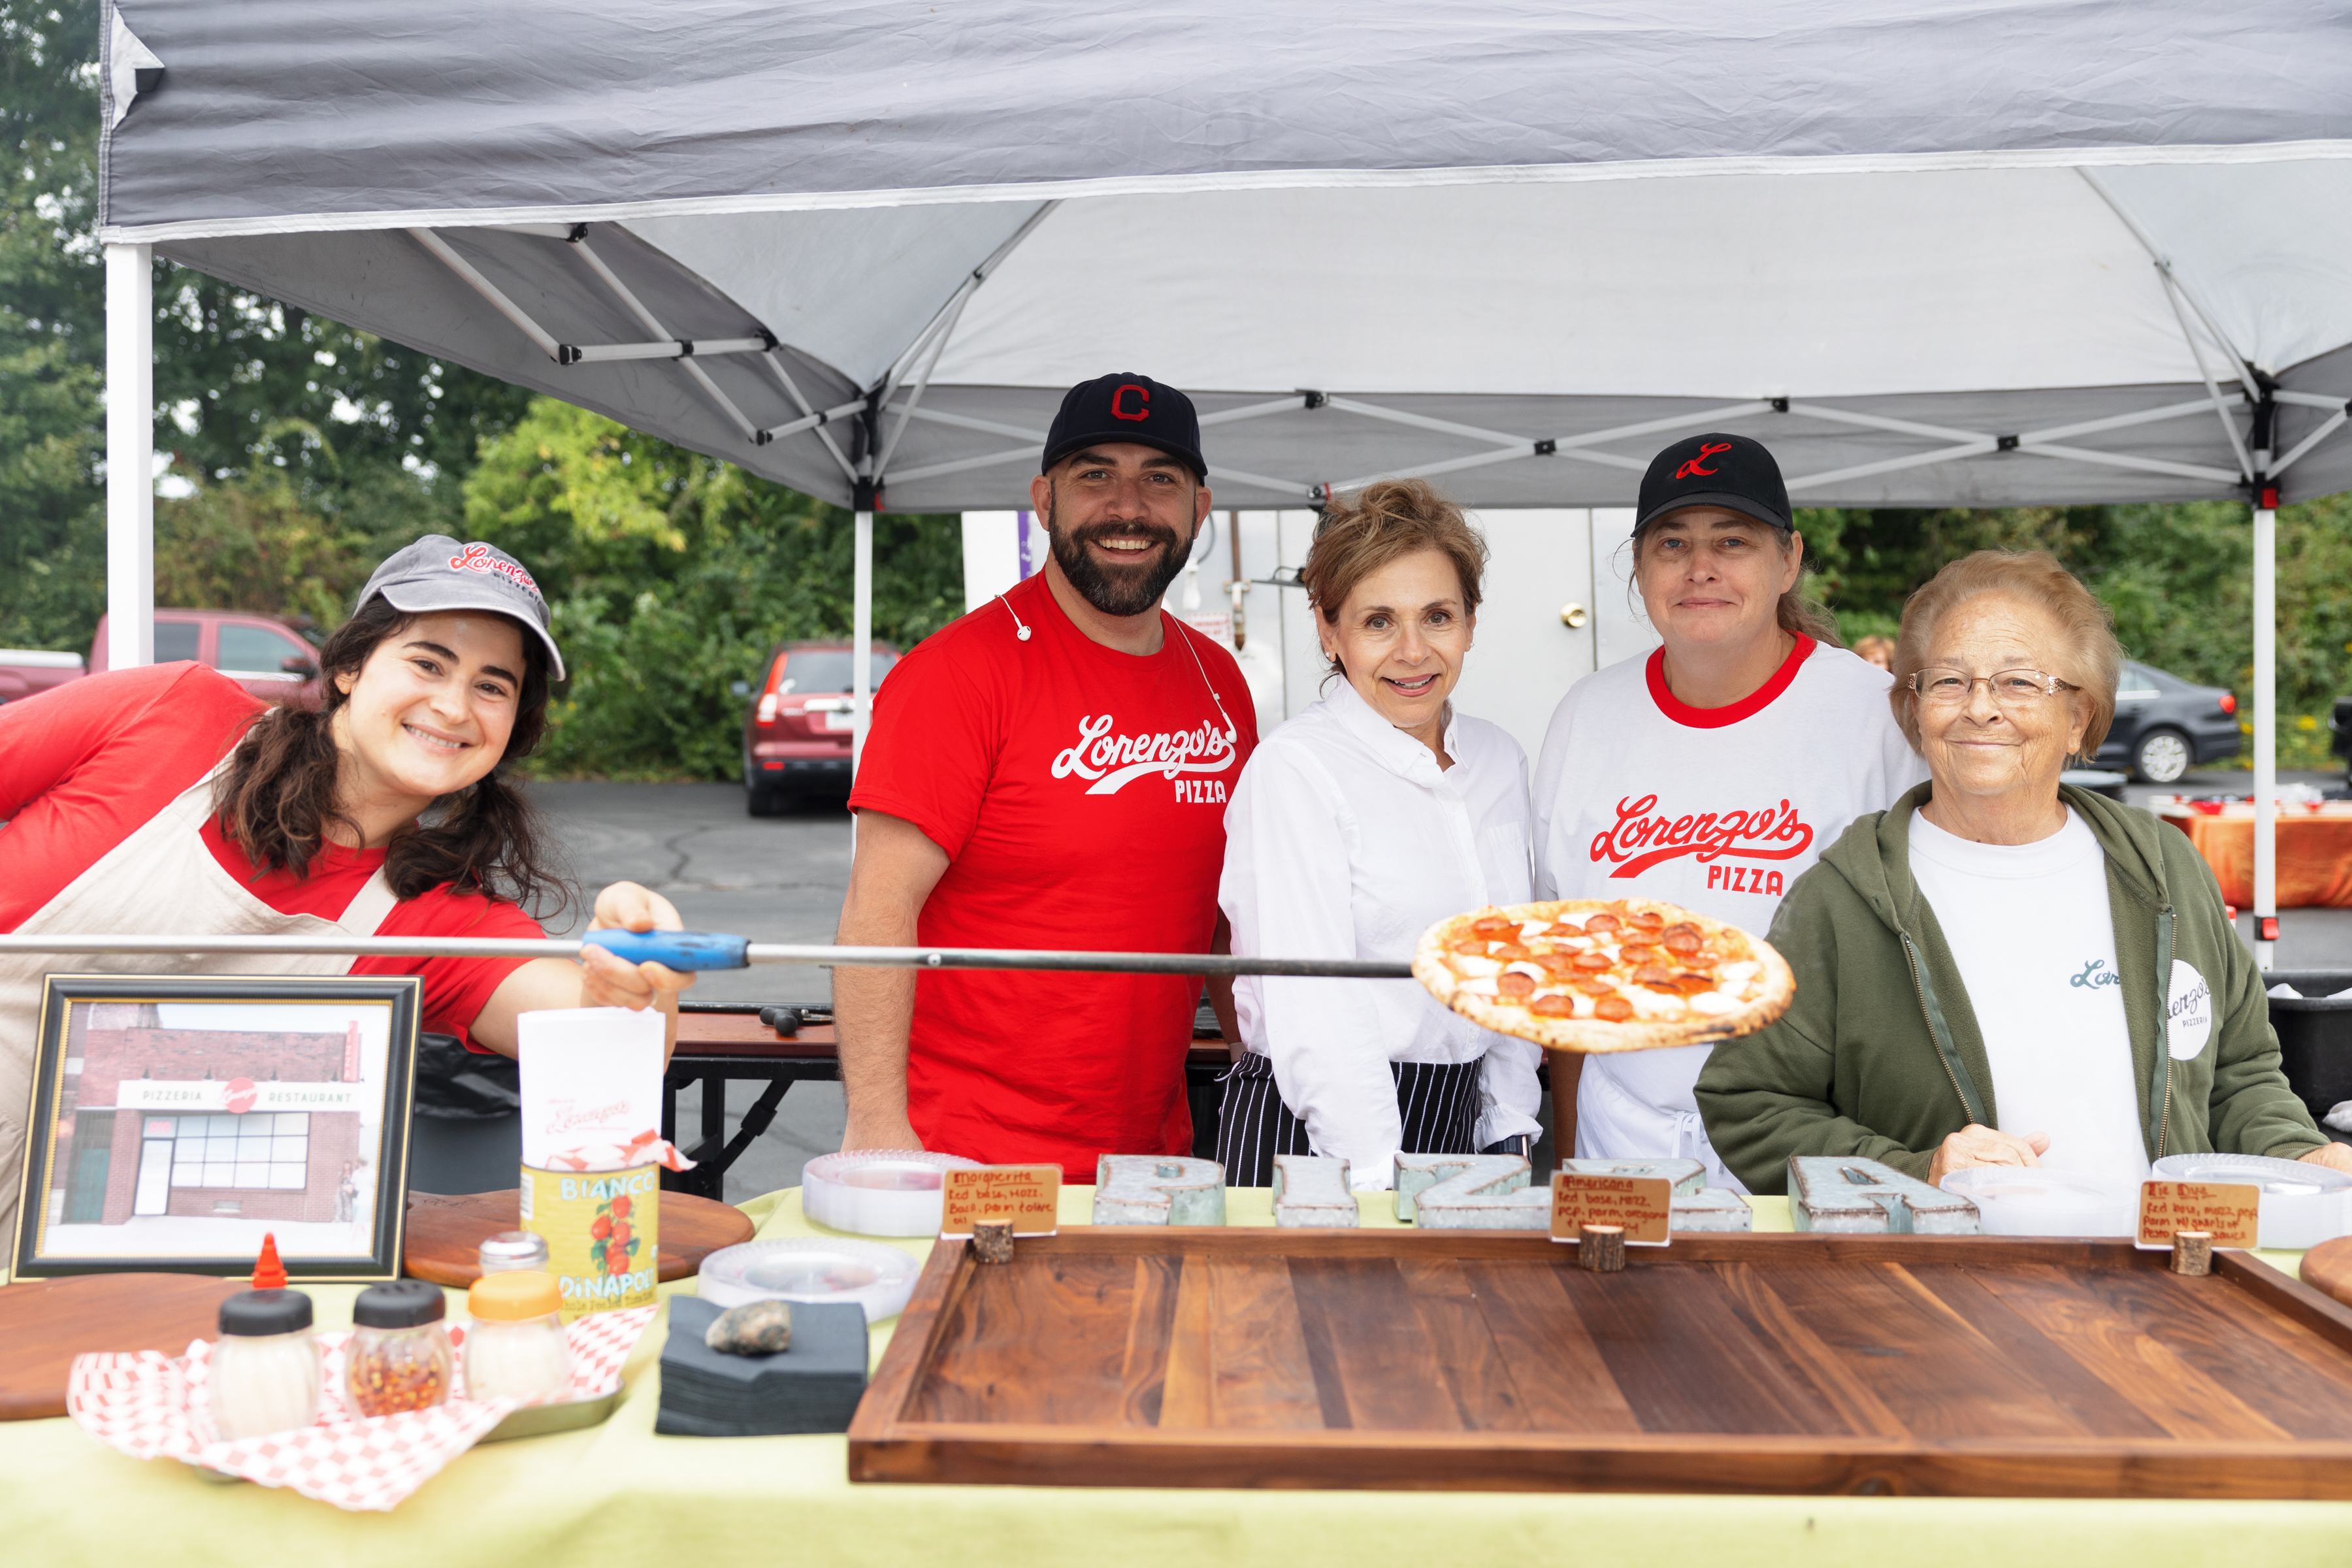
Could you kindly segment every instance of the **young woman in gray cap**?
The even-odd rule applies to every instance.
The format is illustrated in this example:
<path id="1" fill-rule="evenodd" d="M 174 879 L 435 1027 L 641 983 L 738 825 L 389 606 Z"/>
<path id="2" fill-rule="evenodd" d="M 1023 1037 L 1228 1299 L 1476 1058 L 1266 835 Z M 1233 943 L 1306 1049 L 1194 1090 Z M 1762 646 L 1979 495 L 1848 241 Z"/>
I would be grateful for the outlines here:
<path id="1" fill-rule="evenodd" d="M 546 861 L 544 837 L 506 771 L 544 734 L 550 680 L 563 676 L 544 600 L 521 563 L 488 545 L 425 537 L 383 563 L 320 654 L 323 698 L 316 712 L 294 704 L 266 708 L 203 664 L 182 662 L 98 674 L 0 710 L 0 931 L 21 933 L 537 937 L 544 933 L 527 911 L 568 891 Z M 423 1027 L 511 1055 L 521 1011 L 582 1005 L 674 1006 L 690 978 L 589 948 L 582 961 L 306 955 L 178 955 L 76 959 L 76 967 L 152 973 L 419 974 L 425 980 Z M 13 1219 L 36 1025 L 48 954 L 0 954 L 0 1233 Z M 599 894 L 591 928 L 678 929 L 677 910 L 647 889 L 620 882 Z"/>
<path id="2" fill-rule="evenodd" d="M 1860 814 L 1884 809 L 1925 774 L 1885 702 L 1891 677 L 1840 647 L 1829 617 L 1798 595 L 1803 556 L 1777 463 L 1764 446 L 1746 437 L 1713 433 L 1679 439 L 1653 459 L 1642 484 L 1633 545 L 1634 581 L 1662 647 L 1598 671 L 1574 685 L 1557 709 L 1538 758 L 1532 788 L 1535 879 L 1538 899 L 1658 899 L 1761 934 L 1786 890 Z M 1702 1045 L 1598 1057 L 1553 1079 L 1557 1107 L 1575 1084 L 1575 1153 L 1587 1158 L 1682 1157 L 1702 1160 L 1714 1185 L 1738 1185 L 1709 1144 L 1692 1089 L 1712 1047 Z"/>

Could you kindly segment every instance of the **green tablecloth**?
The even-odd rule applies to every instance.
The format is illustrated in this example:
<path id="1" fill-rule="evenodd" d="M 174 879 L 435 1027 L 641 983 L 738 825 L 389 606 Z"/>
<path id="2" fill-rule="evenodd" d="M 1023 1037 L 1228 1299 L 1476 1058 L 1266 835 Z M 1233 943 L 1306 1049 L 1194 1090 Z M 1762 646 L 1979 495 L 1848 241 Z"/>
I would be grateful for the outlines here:
<path id="1" fill-rule="evenodd" d="M 611 1568 L 637 1563 L 903 1564 L 954 1559 L 959 1568 L 1270 1563 L 1291 1567 L 1535 1562 L 1563 1565 L 1686 1563 L 2005 1568 L 2332 1562 L 2352 1560 L 2352 1504 L 1661 1496 L 1599 1494 L 1306 1492 L 851 1486 L 843 1436 L 707 1439 L 655 1437 L 659 1321 L 631 1366 L 627 1398 L 602 1427 L 475 1448 L 390 1514 L 348 1514 L 287 1492 L 208 1481 L 176 1461 L 135 1462 L 100 1447 L 63 1420 L 0 1425 L 0 1560 L 47 1568 L 74 1564 L 390 1563 L 405 1568 Z M 765 1237 L 819 1234 L 792 1189 L 747 1204 Z M 1269 1196 L 1262 1190 L 1232 1194 L 1231 1222 L 1270 1224 Z M 355 1287 L 317 1289 L 321 1327 L 346 1324 Z M 1755 1199 L 1759 1229 L 1787 1229 L 1785 1203 Z M 1065 1221 L 1083 1223 L 1091 1188 L 1065 1191 Z M 1393 1224 L 1368 1202 L 1366 1224 Z M 874 1331 L 877 1356 L 891 1325 Z M 2271 1255 L 2291 1271 L 2297 1255 Z"/>

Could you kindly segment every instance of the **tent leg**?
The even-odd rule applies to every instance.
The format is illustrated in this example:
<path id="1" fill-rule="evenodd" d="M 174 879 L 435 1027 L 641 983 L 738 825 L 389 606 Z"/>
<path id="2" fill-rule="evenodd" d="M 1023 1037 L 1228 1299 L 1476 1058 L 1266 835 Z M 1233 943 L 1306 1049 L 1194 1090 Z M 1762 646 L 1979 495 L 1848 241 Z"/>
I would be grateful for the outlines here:
<path id="1" fill-rule="evenodd" d="M 106 347 L 107 552 L 108 668 L 116 669 L 149 666 L 153 660 L 153 437 L 152 292 L 150 247 L 142 244 L 105 246 L 107 343 Z"/>
<path id="2" fill-rule="evenodd" d="M 2266 478 L 2258 478 L 2257 502 L 2252 514 L 2253 588 L 2253 692 L 2256 713 L 2253 730 L 2253 770 L 2254 773 L 2253 879 L 2254 952 L 2259 968 L 2268 972 L 2274 964 L 2276 929 L 2276 679 L 2275 658 L 2276 602 L 2275 513 Z M 2258 464 L 2267 464 L 2268 453 L 2258 454 Z"/>
<path id="3" fill-rule="evenodd" d="M 853 784 L 856 778 L 868 729 L 871 686 L 874 512 L 861 510 L 855 514 L 854 550 L 853 657 Z"/>

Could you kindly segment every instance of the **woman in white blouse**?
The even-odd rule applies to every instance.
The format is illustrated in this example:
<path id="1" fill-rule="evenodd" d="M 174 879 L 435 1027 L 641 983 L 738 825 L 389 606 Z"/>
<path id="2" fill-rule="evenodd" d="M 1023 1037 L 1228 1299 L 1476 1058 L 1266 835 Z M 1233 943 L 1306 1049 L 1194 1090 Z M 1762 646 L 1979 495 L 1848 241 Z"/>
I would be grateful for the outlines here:
<path id="1" fill-rule="evenodd" d="M 1243 772 L 1226 816 L 1227 849 L 1220 891 L 1236 953 L 1405 961 L 1426 926 L 1450 914 L 1531 898 L 1527 763 L 1520 746 L 1497 726 L 1454 711 L 1448 701 L 1472 642 L 1486 547 L 1455 507 L 1419 480 L 1372 484 L 1325 519 L 1301 573 L 1333 677 L 1327 697 L 1266 736 Z M 1226 1079 L 1217 1153 L 1231 1185 L 1270 1185 L 1273 1156 L 1284 1152 L 1346 1158 L 1359 1191 L 1390 1187 L 1395 1152 L 1523 1152 L 1538 1130 L 1538 1047 L 1481 1029 L 1440 1005 L 1415 982 L 1266 977 L 1238 980 L 1234 995 L 1246 1053 Z"/>

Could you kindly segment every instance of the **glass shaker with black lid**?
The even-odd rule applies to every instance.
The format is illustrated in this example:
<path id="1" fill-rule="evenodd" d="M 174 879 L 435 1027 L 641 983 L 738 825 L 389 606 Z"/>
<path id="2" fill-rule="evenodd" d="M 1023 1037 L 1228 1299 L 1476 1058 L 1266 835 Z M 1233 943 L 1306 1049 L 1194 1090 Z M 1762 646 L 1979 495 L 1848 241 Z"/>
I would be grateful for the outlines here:
<path id="1" fill-rule="evenodd" d="M 353 1307 L 354 1331 L 346 1351 L 345 1390 L 354 1417 L 383 1415 L 438 1405 L 448 1396 L 453 1363 L 452 1349 L 445 1329 L 446 1301 L 442 1289 L 425 1280 L 404 1279 L 367 1288 Z"/>
<path id="2" fill-rule="evenodd" d="M 316 1418 L 321 1390 L 320 1358 L 312 1331 L 313 1309 L 309 1295 L 283 1288 L 244 1290 L 221 1301 L 218 1321 L 220 1337 L 210 1352 L 206 1384 L 212 1417 L 223 1438 L 234 1441 L 310 1426 Z"/>

